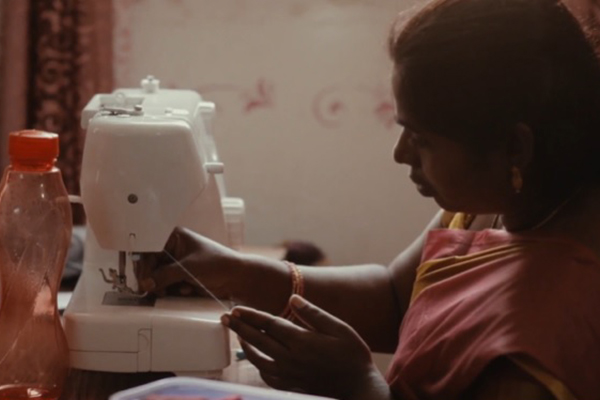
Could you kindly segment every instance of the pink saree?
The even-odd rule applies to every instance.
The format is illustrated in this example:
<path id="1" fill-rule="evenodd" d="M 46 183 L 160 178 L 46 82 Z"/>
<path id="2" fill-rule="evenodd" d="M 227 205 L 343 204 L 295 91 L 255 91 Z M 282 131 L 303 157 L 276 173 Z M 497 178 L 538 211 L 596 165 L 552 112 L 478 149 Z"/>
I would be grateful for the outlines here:
<path id="1" fill-rule="evenodd" d="M 430 232 L 423 254 L 422 263 L 418 270 L 411 305 L 404 318 L 399 337 L 399 345 L 387 375 L 390 386 L 401 399 L 437 399 L 450 400 L 459 398 L 489 363 L 497 357 L 507 357 L 545 384 L 559 398 L 600 399 L 600 262 L 592 251 L 570 240 L 524 234 L 518 235 L 499 230 L 471 231 L 444 229 Z"/>

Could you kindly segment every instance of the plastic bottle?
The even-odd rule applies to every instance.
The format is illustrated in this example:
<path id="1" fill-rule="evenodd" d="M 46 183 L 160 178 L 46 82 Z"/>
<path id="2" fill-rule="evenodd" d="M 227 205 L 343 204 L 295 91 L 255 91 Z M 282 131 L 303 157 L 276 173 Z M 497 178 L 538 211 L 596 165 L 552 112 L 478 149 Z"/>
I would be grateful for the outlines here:
<path id="1" fill-rule="evenodd" d="M 10 164 L 5 170 L 0 187 L 0 400 L 36 399 L 40 400 L 59 399 L 69 372 L 68 360 L 69 354 L 57 307 L 57 294 L 70 240 L 72 225 L 70 204 L 60 171 L 54 164 L 58 154 L 58 135 L 49 133 L 30 130 L 10 133 L 9 139 Z"/>

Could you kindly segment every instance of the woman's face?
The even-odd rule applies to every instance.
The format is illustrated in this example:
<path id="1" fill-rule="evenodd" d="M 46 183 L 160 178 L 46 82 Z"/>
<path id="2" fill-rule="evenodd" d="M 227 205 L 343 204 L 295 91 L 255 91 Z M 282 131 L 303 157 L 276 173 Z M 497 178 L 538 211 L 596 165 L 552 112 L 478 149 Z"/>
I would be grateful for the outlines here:
<path id="1" fill-rule="evenodd" d="M 399 92 L 398 78 L 396 75 L 393 80 L 396 102 L 397 121 L 402 130 L 394 151 L 394 158 L 397 163 L 409 165 L 410 169 L 409 177 L 415 184 L 419 192 L 426 197 L 431 197 L 445 210 L 480 214 L 501 213 L 508 208 L 510 196 L 513 191 L 510 182 L 511 166 L 508 157 L 508 152 L 501 148 L 480 152 L 469 146 L 446 137 L 423 130 L 412 120 L 403 107 L 402 98 Z"/>

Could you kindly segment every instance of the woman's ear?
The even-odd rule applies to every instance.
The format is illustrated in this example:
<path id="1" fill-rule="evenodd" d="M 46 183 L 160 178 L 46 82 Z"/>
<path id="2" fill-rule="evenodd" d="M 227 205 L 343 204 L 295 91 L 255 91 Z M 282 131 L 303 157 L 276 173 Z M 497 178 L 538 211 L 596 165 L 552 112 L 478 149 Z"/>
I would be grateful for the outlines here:
<path id="1" fill-rule="evenodd" d="M 531 129 L 526 123 L 517 123 L 509 134 L 507 150 L 508 152 L 508 158 L 513 164 L 513 166 L 523 169 L 527 168 L 533 160 L 535 143 L 533 131 Z"/>

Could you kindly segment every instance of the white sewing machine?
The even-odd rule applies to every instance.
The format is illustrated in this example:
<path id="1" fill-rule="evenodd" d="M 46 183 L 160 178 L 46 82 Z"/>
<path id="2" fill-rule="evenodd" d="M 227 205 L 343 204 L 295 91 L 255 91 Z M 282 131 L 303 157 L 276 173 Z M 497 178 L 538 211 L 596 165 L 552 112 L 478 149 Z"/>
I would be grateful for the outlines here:
<path id="1" fill-rule="evenodd" d="M 72 367 L 86 370 L 122 372 L 169 371 L 182 375 L 199 376 L 215 376 L 231 362 L 228 330 L 218 321 L 224 310 L 220 304 L 208 298 L 174 297 L 154 298 L 139 294 L 133 267 L 141 252 L 161 252 L 175 226 L 183 226 L 223 244 L 234 246 L 242 243 L 244 205 L 242 199 L 226 198 L 222 175 L 224 166 L 219 160 L 210 128 L 215 104 L 204 101 L 195 91 L 159 89 L 159 80 L 149 77 L 143 80 L 139 89 L 120 89 L 110 94 L 95 95 L 82 112 L 82 127 L 87 130 L 81 173 L 81 198 L 87 217 L 88 228 L 86 236 L 83 271 L 64 314 L 64 320 Z"/>

